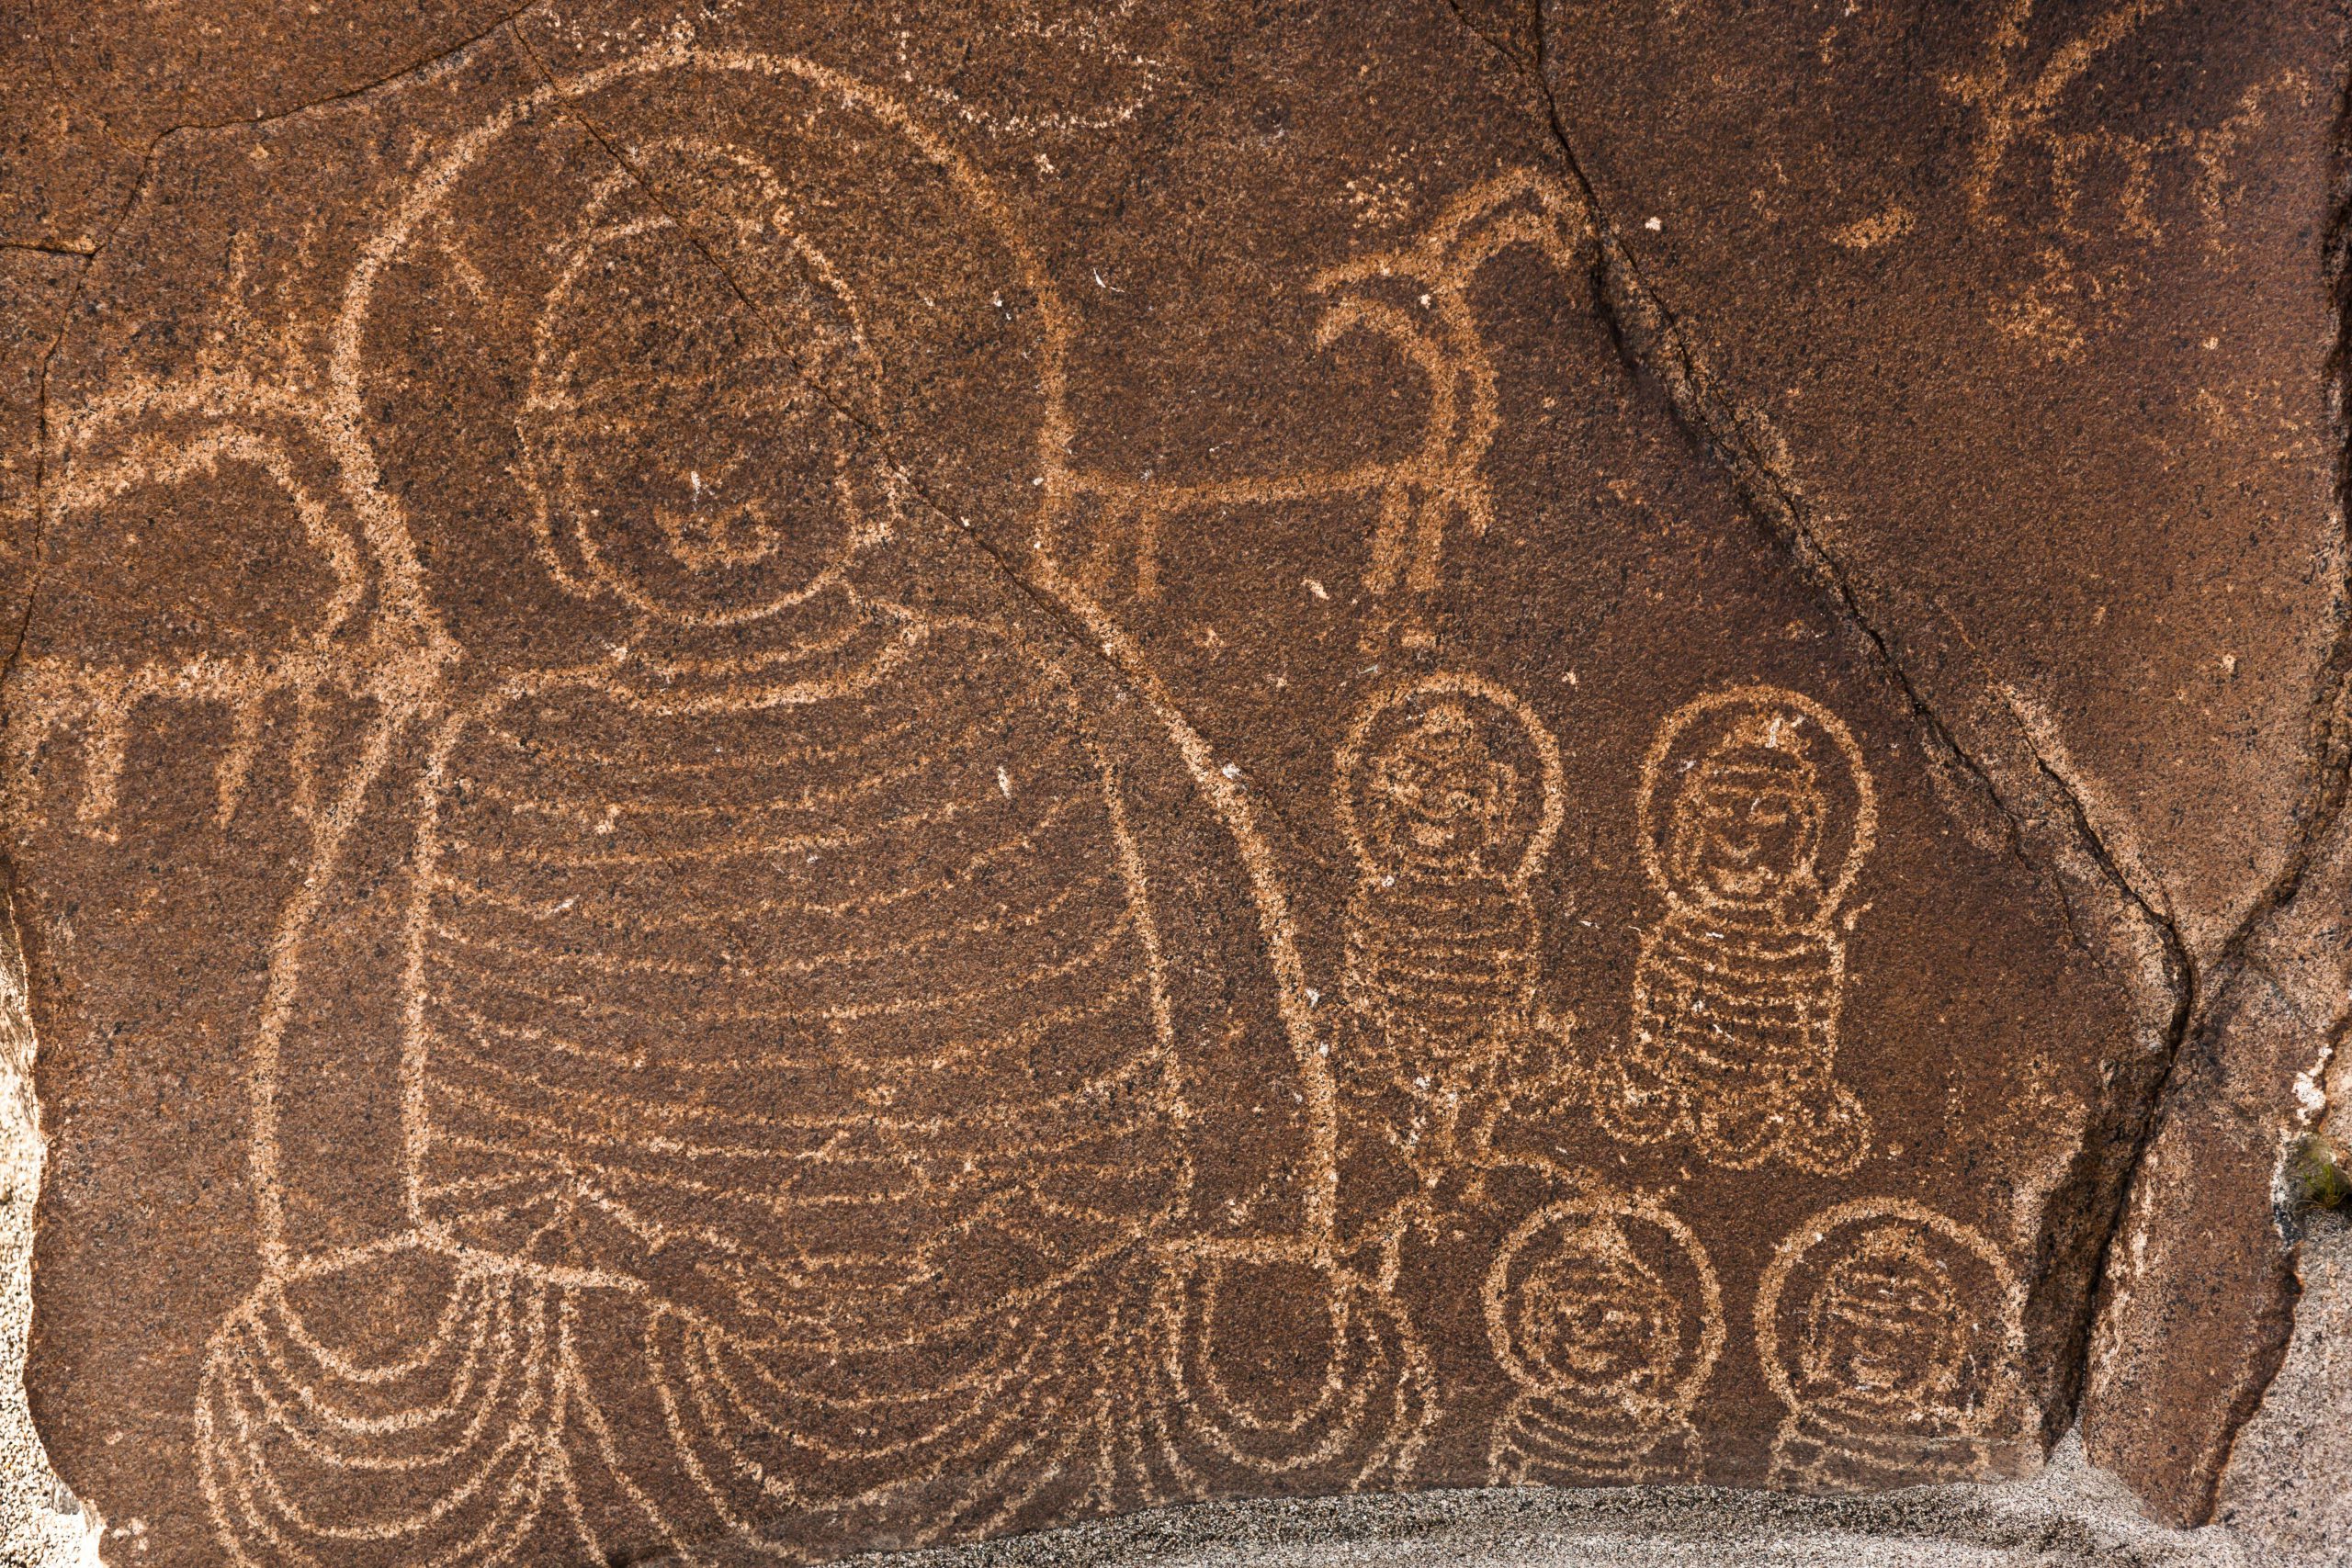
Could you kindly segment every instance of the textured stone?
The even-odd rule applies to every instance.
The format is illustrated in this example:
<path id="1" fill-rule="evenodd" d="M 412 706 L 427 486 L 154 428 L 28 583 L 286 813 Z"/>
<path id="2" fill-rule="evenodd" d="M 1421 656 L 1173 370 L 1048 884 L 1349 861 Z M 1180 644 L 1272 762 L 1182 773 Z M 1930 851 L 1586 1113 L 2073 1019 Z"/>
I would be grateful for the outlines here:
<path id="1" fill-rule="evenodd" d="M 2328 409 L 2336 327 L 2324 259 L 2345 17 L 2336 5 L 2233 7 L 2152 0 L 2090 6 L 2018 0 L 1979 6 L 1684 7 L 1666 25 L 1649 5 L 1557 6 L 1550 75 L 1566 129 L 1645 278 L 1705 353 L 1705 368 L 1908 670 L 2024 730 L 2039 761 L 2063 777 L 2121 874 L 2200 961 L 2211 958 L 2291 860 L 2314 760 L 2309 748 L 2315 676 L 2339 628 L 2344 566 Z"/>
<path id="2" fill-rule="evenodd" d="M 2030 853 L 2078 872 L 2068 896 L 2126 969 L 2135 952 L 2151 1060 L 2178 1062 L 2112 1269 L 2083 1419 L 2092 1459 L 2117 1465 L 2167 1518 L 2201 1518 L 2229 1442 L 2282 1348 L 2290 1272 L 2271 1196 L 2278 1147 L 2301 1115 L 2290 1087 L 2328 1044 L 2346 976 L 2341 931 L 2302 938 L 2292 1011 L 2278 1011 L 2261 956 L 2277 929 L 2317 930 L 2342 887 L 2296 892 L 2314 838 L 2340 803 L 2344 542 L 2337 492 L 2337 316 L 2330 243 L 2345 19 L 2339 6 L 2062 6 L 2011 0 L 1994 6 L 1683 7 L 1668 24 L 1645 4 L 1555 6 L 1546 65 L 1562 126 L 1610 212 L 1645 296 L 1687 346 L 1685 403 L 1890 652 L 1912 689 L 2001 795 Z"/>
<path id="3" fill-rule="evenodd" d="M 99 0 L 69 7 L 42 0 L 25 0 L 0 18 L 0 241 L 90 251 L 99 247 L 165 138 L 183 130 L 267 119 L 351 94 L 413 70 L 485 31 L 514 8 L 477 0 L 433 0 L 418 6 L 364 0 L 355 4 L 220 6 L 202 0 Z"/>
<path id="4" fill-rule="evenodd" d="M 2352 1488 L 2346 1485 L 2352 1393 L 2352 1281 L 2345 1278 L 2352 1255 L 2352 1228 L 2340 1218 L 2316 1218 L 2299 1257 L 2299 1310 L 2291 1346 L 2259 1412 L 2241 1429 L 2220 1485 L 2217 1521 L 2243 1529 L 2291 1562 L 2340 1562 L 2352 1549 Z"/>
<path id="5" fill-rule="evenodd" d="M 2052 316 L 2062 265 L 1943 164 L 1822 240 L 1855 162 L 1982 158 L 1982 29 L 1857 23 L 1862 52 L 1808 76 L 1812 32 L 1693 14 L 1674 48 L 1604 4 L 1581 19 L 1396 1 L 1369 9 L 958 9 L 536 7 L 516 17 L 241 21 L 240 68 L 173 97 L 195 30 L 101 17 L 49 72 L 141 152 L 133 191 L 26 266 L 58 295 L 29 333 L 40 488 L 6 700 L 9 817 L 48 1145 L 28 1392 L 58 1472 L 144 1563 L 731 1562 L 964 1540 L 1181 1501 L 1548 1482 L 1861 1492 L 2030 1472 L 2073 1414 L 2102 1257 L 2168 1066 L 2173 1082 L 2128 1235 L 2171 1235 L 2193 1171 L 2229 1167 L 2222 1249 L 2109 1278 L 2107 1450 L 2151 1494 L 2192 1493 L 2275 1359 L 2283 1247 L 2245 1216 L 2342 942 L 2287 886 L 2325 798 L 2308 723 L 2337 613 L 2312 117 L 2335 101 L 2332 12 L 2266 23 L 2098 146 L 2197 169 L 2126 260 L 2070 258 L 2141 313 Z M 2130 1392 L 2190 1288 L 2218 1281 L 2194 1379 Z M 2119 407 L 2201 353 L 2206 398 L 2037 444 L 2054 413 Z M 1711 182 L 1778 157 L 1814 184 L 1751 234 Z M 1934 260 L 1809 294 L 1804 266 L 1914 231 Z M 1753 79 L 1794 146 L 1717 158 Z M 2245 684 L 2169 706 L 2143 687 L 2228 656 Z M 2229 353 L 2173 342 L 2229 299 Z M 2071 135 L 2044 103 L 2009 140 L 2046 150 Z M 26 166 L 65 169 L 81 143 L 50 131 Z"/>
<path id="6" fill-rule="evenodd" d="M 2345 975 L 2346 910 L 2352 904 L 2352 825 L 2339 816 L 2299 870 L 2294 891 L 2267 908 L 2248 932 L 2237 963 L 2188 1033 L 2106 1268 L 2106 1303 L 2091 1345 L 2082 1426 L 2090 1457 L 2133 1479 L 2159 1517 L 2192 1523 L 2210 1512 L 2238 1428 L 2254 1410 L 2287 1350 L 2295 1311 L 2296 1251 L 2305 1218 L 2291 1166 L 2295 1149 L 2343 1092 L 2327 1082 L 2352 1003 Z"/>

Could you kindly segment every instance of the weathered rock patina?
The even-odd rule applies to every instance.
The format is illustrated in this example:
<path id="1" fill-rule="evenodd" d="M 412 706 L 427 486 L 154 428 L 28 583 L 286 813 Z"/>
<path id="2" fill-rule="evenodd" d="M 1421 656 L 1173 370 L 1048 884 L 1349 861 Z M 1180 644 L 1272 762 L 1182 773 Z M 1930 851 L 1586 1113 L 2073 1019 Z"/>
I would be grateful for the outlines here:
<path id="1" fill-rule="evenodd" d="M 322 91 L 243 65 L 173 107 L 167 49 L 131 28 L 102 93 L 35 104 L 0 279 L 28 302 L 6 389 L 17 649 L 6 678 L 8 825 L 48 1143 L 28 1390 L 53 1462 L 142 1563 L 722 1562 L 977 1539 L 1194 1498 L 1682 1481 L 1839 1494 L 2026 1473 L 2070 1423 L 2160 1511 L 2193 1519 L 2285 1338 L 2275 1149 L 2343 990 L 2333 697 L 2343 568 L 2323 243 L 2341 18 L 2312 6 L 2243 29 L 2163 6 L 1836 17 L 1599 4 L 1537 17 L 1401 1 L 1257 16 L 1138 4 L 1081 11 L 546 6 L 286 45 Z M 151 141 L 128 170 L 74 116 Z"/>

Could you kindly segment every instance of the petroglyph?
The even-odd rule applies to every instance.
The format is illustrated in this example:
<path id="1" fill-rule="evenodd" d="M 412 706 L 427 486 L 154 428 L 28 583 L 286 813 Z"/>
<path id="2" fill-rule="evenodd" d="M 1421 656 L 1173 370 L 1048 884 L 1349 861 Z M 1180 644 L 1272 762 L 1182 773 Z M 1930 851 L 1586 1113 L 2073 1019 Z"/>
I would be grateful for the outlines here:
<path id="1" fill-rule="evenodd" d="M 1567 274 L 1590 265 L 1593 237 L 1589 215 L 1577 195 L 1547 175 L 1517 171 L 1487 180 L 1456 198 L 1413 243 L 1326 269 L 1314 278 L 1313 289 L 1330 299 L 1316 330 L 1317 351 L 1359 333 L 1385 343 L 1422 378 L 1426 389 L 1421 436 L 1410 452 L 1343 468 L 1252 475 L 1190 484 L 1165 484 L 1094 470 L 1069 475 L 1073 507 L 1091 520 L 1087 539 L 1050 540 L 1051 547 L 1072 558 L 1072 575 L 1093 594 L 1108 591 L 1124 565 L 1138 598 L 1160 593 L 1159 539 L 1166 519 L 1188 510 L 1338 501 L 1363 510 L 1368 535 L 1361 581 L 1373 596 L 1430 593 L 1440 584 L 1449 531 L 1483 536 L 1494 519 L 1490 490 L 1482 469 L 1497 427 L 1497 371 L 1470 293 L 1484 267 L 1508 250 L 1526 245 Z M 1426 631 L 1412 627 L 1407 634 L 1425 647 Z"/>
<path id="2" fill-rule="evenodd" d="M 1066 138 L 1125 124 L 1152 102 L 1176 71 L 1172 61 L 1140 45 L 1136 35 L 1150 21 L 1136 0 L 1116 0 L 1073 14 L 1038 4 L 989 6 L 984 14 L 1000 47 L 1011 44 L 1024 59 L 1046 58 L 1086 83 L 1088 92 L 1057 103 L 982 101 L 984 96 L 955 85 L 923 81 L 916 89 L 922 103 L 968 126 L 1005 138 Z M 915 65 L 927 47 L 961 39 L 957 28 L 940 27 L 934 39 L 910 29 L 898 34 L 896 54 L 902 68 Z"/>
<path id="3" fill-rule="evenodd" d="M 1876 836 L 1875 791 L 1858 746 L 1845 726 L 1813 699 L 1775 687 L 1730 687 L 1688 703 L 1663 724 L 1642 766 L 1638 834 L 1644 866 L 1667 908 L 1645 933 L 1634 981 L 1630 1039 L 1597 1069 L 1593 1107 L 1611 1134 L 1632 1143 L 1692 1139 L 1713 1158 L 1742 1169 L 1776 1158 L 1826 1176 L 1852 1170 L 1868 1150 L 1870 1116 L 1835 1075 L 1846 965 L 1845 933 L 1860 911 L 1843 909 Z"/>
<path id="4" fill-rule="evenodd" d="M 686 1543 L 729 1533 L 790 1551 L 887 1526 L 915 1540 L 999 1530 L 1058 1513 L 1197 1494 L 1215 1473 L 1322 1471 L 1356 1484 L 1408 1466 L 1430 1400 L 1413 1333 L 1393 1303 L 1337 1264 L 1313 1228 L 1202 1238 L 1171 967 L 1194 932 L 1166 929 L 1116 750 L 1057 654 L 1019 625 L 894 603 L 889 542 L 913 529 L 908 475 L 876 443 L 888 389 L 854 274 L 801 228 L 807 202 L 759 148 L 710 136 L 656 138 L 585 189 L 551 242 L 514 418 L 530 547 L 540 570 L 613 628 L 591 660 L 463 647 L 418 572 L 410 517 L 388 491 L 359 403 L 374 297 L 461 197 L 471 169 L 532 118 L 514 109 L 457 141 L 353 272 L 322 400 L 285 407 L 240 387 L 141 396 L 151 420 L 123 453 L 55 490 L 60 511 L 244 464 L 282 490 L 331 584 L 291 644 L 236 658 L 27 671 L 47 725 L 13 738 L 32 783 L 66 729 L 84 758 L 78 820 L 108 831 L 135 716 L 161 698 L 229 705 L 236 717 L 219 773 L 223 818 L 247 789 L 263 713 L 284 692 L 363 696 L 372 714 L 358 749 L 297 745 L 288 786 L 312 821 L 312 866 L 281 918 L 254 1061 L 253 1139 L 265 1279 L 214 1337 L 196 1415 L 201 1477 L 221 1551 L 234 1562 L 503 1562 L 555 1534 L 598 1561 L 616 1534 Z M 405 1224 L 374 1241 L 315 1249 L 292 1234 L 311 1202 L 280 1141 L 280 1079 L 300 1032 L 322 888 L 354 874 L 346 840 L 367 796 L 389 785 L 413 812 L 399 977 Z M 678 72 L 797 85 L 851 173 L 856 137 L 881 134 L 957 185 L 966 220 L 1021 260 L 978 175 L 885 97 L 804 62 L 671 52 L 548 88 L 558 107 Z M 1289 1299 L 1329 1337 L 1308 1377 L 1226 1392 L 1256 1348 L 1222 1320 Z M 698 191 L 693 240 L 728 262 L 662 294 L 648 285 L 689 238 L 648 190 L 666 183 Z M 435 1303 L 422 1338 L 368 1348 L 370 1304 L 389 1295 Z M 274 439 L 223 420 L 262 413 L 339 434 L 299 473 Z M 1016 275 L 1032 299 L 1057 351 L 1049 291 Z M 1059 372 L 1046 365 L 1042 407 L 1049 442 Z M 666 1445 L 616 1442 L 649 1421 Z"/>
<path id="5" fill-rule="evenodd" d="M 1691 1478 L 1702 1464 L 1701 1438 L 1689 1418 L 1721 1353 L 1725 1333 L 1719 1284 L 1703 1247 L 1687 1224 L 1653 1201 L 1581 1199 L 1550 1205 L 1526 1219 L 1508 1238 L 1487 1276 L 1482 1297 L 1493 1354 L 1521 1391 L 1496 1426 L 1490 1448 L 1491 1479 L 1498 1483 L 1600 1484 L 1652 1483 Z"/>
<path id="6" fill-rule="evenodd" d="M 43 424 L 40 592 L 6 692 L 10 841 L 53 1103 L 54 1219 L 32 1382 L 68 1478 L 166 1563 L 265 1568 L 808 1560 L 1023 1531 L 1186 1499 L 1479 1484 L 1890 1483 L 2000 1465 L 2026 1407 L 2013 1347 L 1843 1334 L 1873 1314 L 2009 1312 L 2009 1276 L 1961 1220 L 2027 1247 L 2078 1131 L 1976 1114 L 1988 1092 L 2091 1107 L 2107 994 L 2027 868 L 1946 835 L 1901 701 L 1766 548 L 1624 354 L 1580 184 L 1510 115 L 1435 135 L 1495 82 L 1425 76 L 1458 28 L 1363 75 L 1278 29 L 1126 3 L 1090 18 L 1015 9 L 970 48 L 949 22 L 890 32 L 754 5 L 630 36 L 536 12 L 420 75 L 252 127 L 174 140 L 58 353 Z M 1942 1228 L 1892 1202 L 1771 1251 L 1797 1217 L 1855 1197 L 1874 1153 L 2003 1177 Z M 336 180 L 353 192 L 289 226 L 231 222 L 209 193 Z M 1914 933 L 1960 929 L 2000 985 L 1943 974 Z M 1846 987 L 1847 944 L 1874 900 L 1868 962 L 1917 983 Z M 152 1461 L 99 1429 L 134 1404 L 168 1431 Z M 1768 1375 L 1725 1337 L 1765 1284 Z M 1406 116 L 1376 150 L 1317 116 L 1347 108 Z M 1227 163 L 1202 114 L 1256 139 Z M 78 1227 L 132 1182 L 118 1228 Z M 1182 229 L 1254 202 L 1232 234 Z"/>
<path id="7" fill-rule="evenodd" d="M 1453 672 L 1395 682 L 1364 703 L 1335 754 L 1335 812 L 1358 871 L 1346 918 L 1345 998 L 1351 1019 L 1342 1071 L 1368 1089 L 1394 1089 L 1415 1109 L 1407 1124 L 1387 1131 L 1417 1158 L 1448 1163 L 1461 1156 L 1463 1137 L 1478 1140 L 1509 1100 L 1555 1085 L 1565 1061 L 1567 1021 L 1540 1009 L 1542 928 L 1528 884 L 1543 869 L 1565 814 L 1560 755 L 1555 738 L 1520 697 L 1474 674 Z"/>
<path id="8" fill-rule="evenodd" d="M 2037 0 L 2008 0 L 1995 18 L 1982 65 L 1946 79 L 1944 92 L 1976 111 L 1977 131 L 1964 185 L 1971 217 L 2002 230 L 2048 231 L 2034 277 L 2014 290 L 1991 319 L 2003 333 L 2048 358 L 2064 361 L 2078 357 L 2094 334 L 2122 321 L 2127 299 L 2142 283 L 2141 268 L 2127 261 L 2099 258 L 2099 242 L 2121 239 L 2132 252 L 2163 245 L 2183 222 L 2200 233 L 2210 254 L 2221 250 L 2229 228 L 2222 202 L 2230 161 L 2286 100 L 2307 99 L 2314 89 L 2309 78 L 2294 68 L 2244 88 L 2229 113 L 2209 123 L 2135 131 L 2112 124 L 2070 121 L 2067 104 L 2088 96 L 2081 83 L 2176 6 L 2176 0 L 2126 0 L 2069 18 L 2054 45 L 2038 39 Z"/>
<path id="9" fill-rule="evenodd" d="M 2024 1348 L 2023 1290 L 2007 1260 L 1981 1234 L 1917 1201 L 1866 1198 L 1823 1212 L 1782 1242 L 1761 1283 L 1755 1306 L 1758 1354 L 1768 1379 L 1789 1412 L 1773 1449 L 1773 1484 L 1811 1491 L 1868 1490 L 1888 1484 L 1898 1475 L 1953 1480 L 1977 1478 L 2014 1468 L 2030 1438 L 2033 1416 L 2017 1381 Z"/>
<path id="10" fill-rule="evenodd" d="M 226 821 L 242 797 L 273 702 L 286 698 L 293 711 L 299 757 L 316 749 L 320 703 L 330 697 L 392 701 L 410 673 L 397 662 L 353 657 L 354 613 L 370 584 L 353 520 L 335 490 L 333 459 L 301 405 L 238 378 L 207 377 L 159 397 L 150 389 L 90 412 L 47 502 L 51 518 L 138 507 L 152 516 L 178 503 L 200 513 L 231 484 L 226 469 L 256 482 L 245 503 L 256 513 L 291 512 L 275 569 L 313 589 L 299 634 L 272 640 L 158 649 L 133 663 L 36 660 L 17 672 L 22 716 L 9 726 L 8 752 L 17 795 L 36 817 L 49 800 L 69 795 L 82 829 L 111 841 L 119 790 L 135 731 L 161 704 L 190 703 L 220 709 L 230 718 L 233 738 L 217 761 L 217 821 Z M 60 780 L 53 789 L 40 772 L 60 729 L 72 730 L 79 785 Z M 306 812 L 313 802 L 306 787 L 299 806 Z"/>

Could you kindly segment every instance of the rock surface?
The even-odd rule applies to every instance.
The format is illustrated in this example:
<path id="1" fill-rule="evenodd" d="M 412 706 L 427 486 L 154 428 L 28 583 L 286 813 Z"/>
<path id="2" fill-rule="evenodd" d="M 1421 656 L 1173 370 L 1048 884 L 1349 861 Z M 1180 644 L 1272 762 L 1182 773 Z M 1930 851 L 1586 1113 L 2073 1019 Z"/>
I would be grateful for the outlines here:
<path id="1" fill-rule="evenodd" d="M 323 19 L 40 19 L 10 57 L 0 482 L 8 517 L 7 824 L 48 1140 L 28 1389 L 57 1471 L 142 1563 L 729 1562 L 969 1540 L 1183 1501 L 1532 1483 L 1860 1492 L 2027 1474 L 2070 1422 L 2160 1517 L 2194 1523 L 2286 1342 L 2290 1251 L 2272 1210 L 2280 1141 L 2312 1120 L 2344 1003 L 2335 321 L 2325 249 L 2344 28 L 2332 6 L 2233 18 L 2182 6 L 1803 13 L 1415 4 L 1245 14 L 1136 3 L 1095 10 L 557 6 Z"/>
<path id="2" fill-rule="evenodd" d="M 2216 1521 L 2245 1531 L 2276 1551 L 2282 1561 L 2332 1564 L 2352 1555 L 2352 1489 L 2344 1479 L 2352 1461 L 2352 1224 L 2324 1217 L 2304 1240 L 2298 1272 L 2301 1291 L 2292 1341 L 2261 1408 L 2241 1429 L 2221 1482 Z"/>

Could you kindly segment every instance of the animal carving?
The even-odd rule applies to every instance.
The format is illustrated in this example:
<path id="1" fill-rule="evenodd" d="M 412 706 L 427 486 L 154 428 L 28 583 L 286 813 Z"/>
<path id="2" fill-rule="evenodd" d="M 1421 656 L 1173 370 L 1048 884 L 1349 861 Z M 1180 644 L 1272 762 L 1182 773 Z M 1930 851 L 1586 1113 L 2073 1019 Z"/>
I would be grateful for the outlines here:
<path id="1" fill-rule="evenodd" d="M 1483 536 L 1492 521 L 1492 502 L 1481 470 L 1499 423 L 1497 372 L 1477 320 L 1473 289 L 1489 262 L 1523 245 L 1567 274 L 1587 267 L 1593 234 L 1588 211 L 1572 191 L 1532 171 L 1514 171 L 1485 181 L 1456 198 L 1411 242 L 1327 268 L 1314 279 L 1314 291 L 1329 299 L 1315 332 L 1317 351 L 1357 337 L 1385 345 L 1422 385 L 1424 412 L 1418 439 L 1409 450 L 1342 467 L 1315 467 L 1172 482 L 1098 470 L 1073 470 L 1065 477 L 1072 519 L 1046 546 L 1070 558 L 1073 573 L 1094 592 L 1107 592 L 1124 563 L 1136 598 L 1152 600 L 1161 592 L 1161 533 L 1170 519 L 1193 512 L 1340 503 L 1363 512 L 1367 536 L 1362 584 L 1374 599 L 1429 594 L 1441 583 L 1449 534 Z M 1408 627 L 1412 646 L 1434 646 L 1427 627 Z"/>

